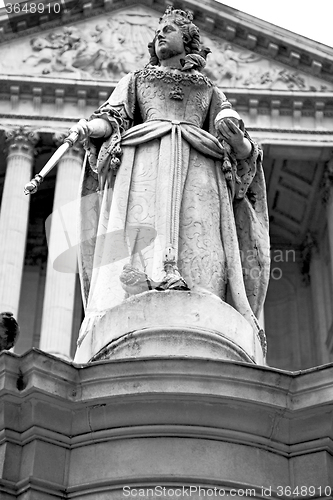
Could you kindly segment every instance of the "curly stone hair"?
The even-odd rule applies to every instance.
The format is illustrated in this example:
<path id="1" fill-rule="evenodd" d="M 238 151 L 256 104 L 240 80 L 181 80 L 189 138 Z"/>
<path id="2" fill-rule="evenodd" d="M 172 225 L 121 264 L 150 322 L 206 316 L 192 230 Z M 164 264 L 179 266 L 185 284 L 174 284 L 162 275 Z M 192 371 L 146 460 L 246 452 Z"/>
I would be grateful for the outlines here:
<path id="1" fill-rule="evenodd" d="M 199 28 L 193 23 L 193 17 L 190 12 L 171 8 L 173 7 L 168 7 L 164 14 L 159 21 L 160 23 L 168 18 L 176 25 L 179 27 L 183 35 L 184 45 L 186 55 L 183 69 L 196 69 L 200 70 L 205 66 L 207 54 L 210 53 L 210 49 L 204 47 L 200 51 L 200 45 L 201 45 Z M 156 35 L 151 43 L 148 44 L 148 49 L 150 57 L 149 65 L 159 65 L 159 60 L 155 51 L 155 47 Z"/>

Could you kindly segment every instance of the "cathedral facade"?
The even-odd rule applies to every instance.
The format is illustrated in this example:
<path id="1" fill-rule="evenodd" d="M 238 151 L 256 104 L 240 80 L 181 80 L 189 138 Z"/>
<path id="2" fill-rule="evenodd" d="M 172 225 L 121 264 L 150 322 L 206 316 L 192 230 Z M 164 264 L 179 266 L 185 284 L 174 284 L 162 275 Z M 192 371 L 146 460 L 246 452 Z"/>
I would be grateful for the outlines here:
<path id="1" fill-rule="evenodd" d="M 237 498 L 253 487 L 256 498 L 297 496 L 296 487 L 308 497 L 331 497 L 333 485 L 331 412 L 333 336 L 333 49 L 211 0 L 199 4 L 191 0 L 174 5 L 192 11 L 204 45 L 210 48 L 205 75 L 224 92 L 263 151 L 270 220 L 271 256 L 270 283 L 261 321 L 268 339 L 267 367 L 248 367 L 244 364 L 226 364 L 222 375 L 216 361 L 204 365 L 194 360 L 166 360 L 161 365 L 137 363 L 99 364 L 83 368 L 71 364 L 84 312 L 75 258 L 77 243 L 75 218 L 84 152 L 82 145 L 71 147 L 45 178 L 36 194 L 24 195 L 24 186 L 39 173 L 79 118 L 88 118 L 108 97 L 121 77 L 146 65 L 149 59 L 147 45 L 153 38 L 156 24 L 169 2 L 146 0 L 141 2 L 110 0 L 39 3 L 36 11 L 28 4 L 14 4 L 0 19 L 0 311 L 13 311 L 22 332 L 12 353 L 2 353 L 3 431 L 1 499 L 35 499 L 75 498 L 90 499 L 123 498 L 122 488 L 195 487 L 224 489 Z M 18 409 L 26 415 L 21 422 L 15 415 Z M 12 466 L 17 457 L 19 467 Z"/>

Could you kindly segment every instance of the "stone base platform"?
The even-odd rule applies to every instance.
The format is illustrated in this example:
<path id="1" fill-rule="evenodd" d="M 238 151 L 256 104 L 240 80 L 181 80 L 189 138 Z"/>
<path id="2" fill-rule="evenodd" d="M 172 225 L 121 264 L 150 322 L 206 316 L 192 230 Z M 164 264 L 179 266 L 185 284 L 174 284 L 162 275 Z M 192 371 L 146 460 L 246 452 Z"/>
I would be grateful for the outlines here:
<path id="1" fill-rule="evenodd" d="M 170 291 L 160 292 L 152 291 L 133 296 L 118 306 L 97 315 L 87 315 L 81 329 L 83 340 L 76 353 L 75 362 L 82 363 L 106 359 L 116 359 L 165 356 L 185 356 L 237 361 L 244 361 L 264 365 L 265 360 L 259 337 L 254 333 L 250 324 L 233 308 L 214 295 L 192 291 Z"/>
<path id="2" fill-rule="evenodd" d="M 301 372 L 293 373 L 247 363 L 196 358 L 165 357 L 99 361 L 80 367 L 37 350 L 33 350 L 20 357 L 7 351 L 0 354 L 0 500 L 124 500 L 128 498 L 160 499 L 191 498 L 195 500 L 210 497 L 214 498 L 301 499 L 300 490 L 305 499 L 332 499 L 333 475 L 332 420 L 333 364 Z"/>

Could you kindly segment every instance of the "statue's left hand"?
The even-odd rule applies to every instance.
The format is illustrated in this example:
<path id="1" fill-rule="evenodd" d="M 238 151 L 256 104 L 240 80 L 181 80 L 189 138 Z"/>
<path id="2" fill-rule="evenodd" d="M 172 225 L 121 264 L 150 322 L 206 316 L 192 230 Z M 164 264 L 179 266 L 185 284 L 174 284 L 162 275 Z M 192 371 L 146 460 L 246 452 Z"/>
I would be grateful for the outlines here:
<path id="1" fill-rule="evenodd" d="M 241 159 L 245 158 L 250 154 L 251 150 L 251 144 L 249 140 L 244 136 L 244 132 L 241 130 L 239 126 L 235 124 L 233 120 L 229 118 L 224 118 L 217 123 L 216 126 L 218 133 L 232 148 L 237 158 Z"/>

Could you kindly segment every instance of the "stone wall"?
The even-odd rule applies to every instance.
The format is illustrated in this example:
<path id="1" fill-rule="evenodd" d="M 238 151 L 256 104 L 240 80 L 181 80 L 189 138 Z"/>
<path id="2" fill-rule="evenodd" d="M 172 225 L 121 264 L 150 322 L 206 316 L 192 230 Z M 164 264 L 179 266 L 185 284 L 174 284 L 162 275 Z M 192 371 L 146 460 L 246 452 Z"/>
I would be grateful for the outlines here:
<path id="1" fill-rule="evenodd" d="M 0 464 L 1 469 L 0 496 L 2 500 L 33 500 L 66 499 L 101 500 L 132 497 L 125 486 L 138 489 L 150 488 L 145 498 L 180 496 L 185 498 L 191 485 L 193 499 L 224 490 L 230 497 L 250 496 L 261 498 L 270 496 L 274 498 L 290 498 L 289 489 L 305 487 L 312 498 L 328 497 L 333 484 L 332 435 L 333 365 L 294 373 L 243 363 L 184 357 L 103 361 L 81 367 L 33 349 L 21 357 L 5 351 L 0 356 L 1 425 Z M 157 486 L 167 489 L 160 495 Z"/>

